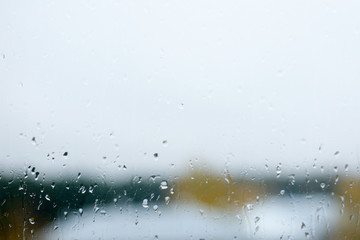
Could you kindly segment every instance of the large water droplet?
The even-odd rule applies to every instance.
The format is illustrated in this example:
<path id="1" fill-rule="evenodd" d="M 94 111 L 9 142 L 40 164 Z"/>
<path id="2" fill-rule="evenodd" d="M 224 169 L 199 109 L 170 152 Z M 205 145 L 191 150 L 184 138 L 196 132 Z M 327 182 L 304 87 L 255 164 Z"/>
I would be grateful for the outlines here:
<path id="1" fill-rule="evenodd" d="M 168 184 L 166 180 L 163 180 L 160 184 L 160 188 L 163 189 L 163 190 L 168 188 Z"/>
<path id="2" fill-rule="evenodd" d="M 30 220 L 29 221 L 31 224 L 35 224 L 35 221 L 33 217 L 32 217 L 28 219 Z"/>
<path id="3" fill-rule="evenodd" d="M 47 194 L 46 193 L 45 198 L 46 200 L 50 201 L 51 200 L 49 195 Z"/>
<path id="4" fill-rule="evenodd" d="M 149 207 L 148 203 L 148 199 L 144 199 L 142 203 L 142 205 L 144 208 L 148 208 Z"/>
<path id="5" fill-rule="evenodd" d="M 37 181 L 39 176 L 39 172 L 36 172 L 35 175 L 35 181 Z"/>

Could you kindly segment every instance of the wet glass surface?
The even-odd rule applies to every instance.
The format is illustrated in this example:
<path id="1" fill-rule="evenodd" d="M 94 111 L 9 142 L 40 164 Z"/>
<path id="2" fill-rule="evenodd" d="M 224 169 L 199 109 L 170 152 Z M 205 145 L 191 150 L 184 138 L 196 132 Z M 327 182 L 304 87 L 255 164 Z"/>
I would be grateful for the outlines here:
<path id="1" fill-rule="evenodd" d="M 160 2 L 79 1 L 33 2 L 0 2 L 0 239 L 358 239 L 360 192 L 359 184 L 360 88 L 360 30 L 359 3 L 355 1 L 340 2 L 334 1 L 302 2 L 277 1 L 273 2 L 234 1 Z"/>

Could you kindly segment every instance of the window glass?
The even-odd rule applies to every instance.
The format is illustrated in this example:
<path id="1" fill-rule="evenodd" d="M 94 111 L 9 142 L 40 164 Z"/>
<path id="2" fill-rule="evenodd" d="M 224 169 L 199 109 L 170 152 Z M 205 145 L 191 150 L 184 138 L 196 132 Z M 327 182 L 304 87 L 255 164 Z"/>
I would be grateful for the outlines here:
<path id="1" fill-rule="evenodd" d="M 359 206 L 360 68 L 360 3 L 354 0 L 344 1 L 201 1 L 175 1 L 47 1 L 1 1 L 0 9 L 0 239 L 359 239 Z"/>

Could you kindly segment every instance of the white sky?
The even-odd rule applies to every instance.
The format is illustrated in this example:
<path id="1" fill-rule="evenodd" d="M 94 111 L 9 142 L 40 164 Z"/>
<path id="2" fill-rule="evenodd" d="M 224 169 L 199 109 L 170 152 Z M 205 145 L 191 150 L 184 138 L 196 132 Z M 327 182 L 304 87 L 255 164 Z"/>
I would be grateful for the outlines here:
<path id="1" fill-rule="evenodd" d="M 294 169 L 299 165 L 302 172 L 312 167 L 316 158 L 317 169 L 350 166 L 350 171 L 355 171 L 359 165 L 360 143 L 360 14 L 360 1 L 207 1 L 47 1 L 0 1 L 0 167 L 5 175 L 29 165 L 36 166 L 39 171 L 60 176 L 79 171 L 89 175 L 117 177 L 125 173 L 116 167 L 121 163 L 127 166 L 127 174 L 160 173 L 172 174 L 188 166 L 189 160 L 197 158 L 222 172 L 226 163 L 235 174 L 243 170 L 264 172 L 267 163 L 271 174 L 275 176 L 275 166 L 281 162 L 284 171 Z M 48 160 L 46 155 L 54 151 L 55 161 Z M 61 156 L 64 151 L 70 152 L 67 160 Z M 159 159 L 155 161 L 152 153 L 159 153 Z M 169 141 L 165 148 L 162 143 L 163 139 Z M 36 147 L 32 143 L 32 137 L 36 138 Z"/>

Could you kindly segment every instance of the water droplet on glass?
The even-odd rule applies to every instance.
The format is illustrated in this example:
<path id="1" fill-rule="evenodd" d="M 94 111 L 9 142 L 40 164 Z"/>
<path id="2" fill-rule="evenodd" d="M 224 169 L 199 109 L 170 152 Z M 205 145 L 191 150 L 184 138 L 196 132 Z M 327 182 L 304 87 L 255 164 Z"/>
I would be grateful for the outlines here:
<path id="1" fill-rule="evenodd" d="M 39 172 L 36 172 L 35 175 L 35 181 L 37 181 L 39 176 Z"/>
<path id="2" fill-rule="evenodd" d="M 35 221 L 33 217 L 32 217 L 28 219 L 30 220 L 29 221 L 31 224 L 35 224 Z"/>
<path id="3" fill-rule="evenodd" d="M 236 217 L 239 221 L 241 225 L 242 221 L 242 216 L 239 214 L 237 214 Z"/>
<path id="4" fill-rule="evenodd" d="M 93 208 L 93 210 L 96 214 L 98 212 L 100 208 L 96 206 Z"/>
<path id="5" fill-rule="evenodd" d="M 335 177 L 334 184 L 336 185 L 339 180 L 339 175 L 336 175 Z"/>
<path id="6" fill-rule="evenodd" d="M 142 179 L 143 178 L 139 176 L 135 176 L 133 179 L 133 183 L 137 183 L 137 184 L 141 183 Z"/>
<path id="7" fill-rule="evenodd" d="M 280 193 L 280 195 L 284 195 L 285 194 L 285 190 L 281 190 Z"/>
<path id="8" fill-rule="evenodd" d="M 148 199 L 144 199 L 142 203 L 142 205 L 144 208 L 148 208 L 149 207 L 148 204 Z"/>
<path id="9" fill-rule="evenodd" d="M 157 159 L 158 161 L 159 155 L 158 153 L 154 153 L 153 155 L 156 161 Z"/>
<path id="10" fill-rule="evenodd" d="M 53 190 L 55 187 L 55 182 L 52 182 L 51 187 Z"/>
<path id="11" fill-rule="evenodd" d="M 254 207 L 253 208 L 253 204 L 248 204 L 247 203 L 246 208 L 248 211 L 252 211 Z"/>
<path id="12" fill-rule="evenodd" d="M 202 209 L 199 210 L 199 211 L 202 216 L 204 214 L 204 210 Z"/>
<path id="13" fill-rule="evenodd" d="M 154 205 L 153 208 L 154 211 L 156 212 L 158 209 L 158 205 Z"/>
<path id="14" fill-rule="evenodd" d="M 78 211 L 80 215 L 81 217 L 83 214 L 83 209 L 81 208 L 80 207 Z"/>
<path id="15" fill-rule="evenodd" d="M 326 185 L 323 181 L 321 184 L 320 182 L 320 186 L 323 190 L 326 186 Z"/>
<path id="16" fill-rule="evenodd" d="M 81 172 L 79 172 L 77 178 L 78 179 L 80 179 L 81 175 Z"/>
<path id="17" fill-rule="evenodd" d="M 289 183 L 292 185 L 296 184 L 295 183 L 295 174 L 291 174 L 287 177 L 289 178 Z"/>
<path id="18" fill-rule="evenodd" d="M 256 216 L 254 220 L 255 224 L 258 222 L 259 222 L 260 218 L 261 217 Z"/>
<path id="19" fill-rule="evenodd" d="M 45 196 L 45 198 L 47 201 L 51 201 L 50 197 L 47 193 Z"/>
<path id="20" fill-rule="evenodd" d="M 337 151 L 333 154 L 336 155 L 337 155 L 341 152 Z"/>
<path id="21" fill-rule="evenodd" d="M 167 181 L 163 180 L 160 184 L 160 188 L 163 190 L 168 188 L 168 184 Z"/>
<path id="22" fill-rule="evenodd" d="M 87 191 L 85 186 L 83 185 L 81 185 L 79 189 L 79 192 L 81 192 L 81 194 L 85 194 L 86 192 Z"/>
<path id="23" fill-rule="evenodd" d="M 168 196 L 166 196 L 165 199 L 165 204 L 168 205 L 170 201 L 170 197 Z"/>
<path id="24" fill-rule="evenodd" d="M 68 152 L 64 152 L 63 155 L 65 157 L 69 156 L 68 155 Z"/>
<path id="25" fill-rule="evenodd" d="M 306 226 L 304 222 L 302 222 L 301 227 L 301 229 L 305 228 Z"/>
<path id="26" fill-rule="evenodd" d="M 276 177 L 279 178 L 281 173 L 281 164 L 280 162 L 276 168 Z"/>
<path id="27" fill-rule="evenodd" d="M 167 140 L 163 140 L 162 143 L 163 146 L 166 147 L 168 143 Z"/>

